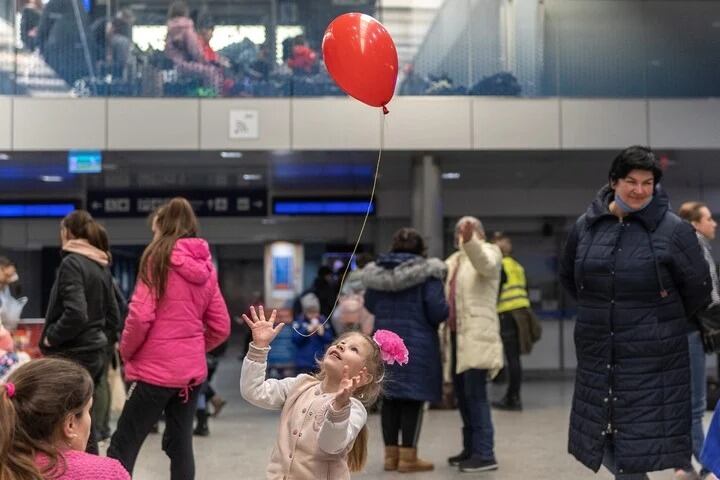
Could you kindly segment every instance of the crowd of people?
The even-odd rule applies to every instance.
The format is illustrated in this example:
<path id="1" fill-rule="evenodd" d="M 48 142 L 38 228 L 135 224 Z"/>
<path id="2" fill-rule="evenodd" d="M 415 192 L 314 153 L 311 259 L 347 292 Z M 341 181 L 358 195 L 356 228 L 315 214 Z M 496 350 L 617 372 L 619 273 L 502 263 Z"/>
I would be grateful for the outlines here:
<path id="1" fill-rule="evenodd" d="M 303 95 L 340 95 L 341 91 L 332 82 L 324 69 L 317 46 L 311 46 L 303 35 L 286 38 L 282 43 L 282 63 L 276 61 L 273 47 L 267 44 L 257 45 L 246 37 L 217 51 L 211 47 L 216 22 L 207 11 L 191 10 L 187 3 L 179 0 L 171 3 L 167 12 L 165 45 L 162 50 L 141 50 L 133 41 L 132 31 L 137 18 L 129 8 L 121 9 L 108 19 L 104 14 L 92 19 L 79 0 L 50 0 L 45 4 L 37 0 L 27 0 L 20 11 L 20 38 L 23 50 L 37 53 L 57 75 L 79 94 L 128 95 L 137 96 L 272 96 Z"/>
<path id="2" fill-rule="evenodd" d="M 210 47 L 217 21 L 206 11 L 192 10 L 183 0 L 170 3 L 167 13 L 165 47 L 159 51 L 149 48 L 142 50 L 133 42 L 132 31 L 138 20 L 130 8 L 119 9 L 108 18 L 105 11 L 92 16 L 87 13 L 81 0 L 25 0 L 20 12 L 19 37 L 24 51 L 38 53 L 47 65 L 79 95 L 168 96 L 327 96 L 344 94 L 330 78 L 321 59 L 320 45 L 310 43 L 303 34 L 283 39 L 281 62 L 275 58 L 275 48 L 267 43 L 258 45 L 248 38 L 241 39 L 217 51 Z M 405 95 L 493 95 L 516 96 L 521 94 L 521 88 L 515 76 L 506 72 L 486 76 L 471 86 L 458 85 L 447 75 L 419 75 L 412 64 L 405 64 L 398 93 Z"/>
<path id="3" fill-rule="evenodd" d="M 446 461 L 464 473 L 497 470 L 492 409 L 522 411 L 520 358 L 540 338 L 541 328 L 532 311 L 524 267 L 513 256 L 512 239 L 500 232 L 488 239 L 483 223 L 475 217 L 462 217 L 455 226 L 455 251 L 445 260 L 429 258 L 422 234 L 409 227 L 395 232 L 389 252 L 377 256 L 359 255 L 356 269 L 340 285 L 329 268 L 322 266 L 314 283 L 298 297 L 291 325 L 297 375 L 279 379 L 267 378 L 268 356 L 273 341 L 286 325 L 260 304 L 243 317 L 252 335 L 240 377 L 241 395 L 254 406 L 281 411 L 277 441 L 267 468 L 267 478 L 347 479 L 367 461 L 368 412 L 379 405 L 386 471 L 409 473 L 434 470 L 434 462 L 418 456 L 418 445 L 426 403 L 441 403 L 444 385 L 452 385 L 462 427 L 456 436 L 461 451 Z M 107 231 L 85 211 L 74 211 L 61 221 L 62 259 L 52 291 L 41 341 L 44 360 L 20 359 L 6 328 L 0 328 L 0 423 L 0 451 L 7 460 L 0 467 L 0 479 L 130 478 L 142 443 L 163 414 L 166 423 L 162 445 L 169 458 L 171 479 L 194 479 L 193 430 L 207 431 L 207 403 L 217 398 L 210 386 L 207 353 L 216 350 L 230 334 L 230 319 L 207 242 L 198 237 L 198 221 L 189 202 L 177 197 L 152 214 L 152 239 L 142 255 L 137 284 L 127 308 L 109 270 L 112 261 Z M 569 428 L 569 452 L 594 472 L 603 465 L 619 480 L 647 479 L 648 472 L 673 468 L 677 479 L 711 479 L 720 473 L 720 414 L 716 414 L 706 440 L 702 422 L 706 400 L 705 353 L 720 351 L 720 284 L 710 245 L 717 228 L 708 204 L 686 201 L 675 215 L 661 183 L 663 172 L 652 150 L 632 146 L 614 158 L 605 184 L 571 229 L 560 260 L 560 280 L 578 305 L 575 338 L 578 365 Z M 99 457 L 97 441 L 107 421 L 107 371 L 118 347 L 128 395 L 105 457 Z M 505 367 L 509 381 L 506 395 L 493 405 L 486 385 Z M 0 290 L 9 289 L 19 275 L 10 261 L 0 258 Z M 702 469 L 695 471 L 692 456 Z"/>

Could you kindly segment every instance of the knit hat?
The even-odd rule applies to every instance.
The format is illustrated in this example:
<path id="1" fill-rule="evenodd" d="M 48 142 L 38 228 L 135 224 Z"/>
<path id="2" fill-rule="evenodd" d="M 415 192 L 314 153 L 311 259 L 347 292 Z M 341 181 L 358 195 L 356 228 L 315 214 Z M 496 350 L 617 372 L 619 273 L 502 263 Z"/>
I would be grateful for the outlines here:
<path id="1" fill-rule="evenodd" d="M 318 311 L 320 310 L 320 303 L 318 297 L 313 293 L 308 293 L 301 297 L 300 301 L 303 311 L 313 310 Z"/>

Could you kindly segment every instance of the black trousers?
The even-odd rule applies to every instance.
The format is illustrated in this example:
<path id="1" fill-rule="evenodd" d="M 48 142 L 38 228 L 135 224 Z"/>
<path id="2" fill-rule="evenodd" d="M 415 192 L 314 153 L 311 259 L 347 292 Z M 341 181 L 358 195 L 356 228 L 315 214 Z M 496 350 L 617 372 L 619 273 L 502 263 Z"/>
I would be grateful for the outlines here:
<path id="1" fill-rule="evenodd" d="M 118 423 L 117 429 L 114 434 L 107 452 L 107 456 L 118 460 L 132 476 L 137 456 L 145 439 L 164 411 L 166 426 L 162 441 L 162 448 L 170 459 L 171 480 L 193 480 L 195 476 L 195 469 L 192 439 L 193 421 L 197 404 L 197 397 L 201 390 L 199 386 L 190 389 L 187 396 L 182 395 L 184 389 L 160 387 L 141 382 L 133 382 L 128 392 L 128 397 Z"/>
<path id="2" fill-rule="evenodd" d="M 417 446 L 423 418 L 424 408 L 423 410 L 424 402 L 415 400 L 408 400 L 384 398 L 382 402 L 381 413 L 381 419 L 384 442 L 386 446 L 397 446 L 400 432 L 402 432 L 402 441 L 401 446 L 413 448 Z"/>
<path id="3" fill-rule="evenodd" d="M 218 360 L 210 361 L 208 356 L 207 368 L 208 366 L 208 376 L 201 388 L 201 393 L 205 398 L 205 405 L 217 394 L 210 383 L 212 380 L 217 370 L 218 364 Z M 208 408 L 204 408 L 201 410 L 205 410 Z M 197 409 L 200 410 L 200 408 Z"/>
<path id="4" fill-rule="evenodd" d="M 517 325 L 511 311 L 500 314 L 501 335 L 506 358 L 506 368 L 508 379 L 508 387 L 506 397 L 510 399 L 519 399 L 522 379 L 522 368 L 520 358 L 520 348 Z"/>
<path id="5" fill-rule="evenodd" d="M 104 375 L 108 365 L 105 349 L 99 349 L 83 352 L 71 352 L 52 354 L 55 356 L 71 360 L 79 364 L 87 370 L 93 380 L 94 388 L 94 392 L 98 392 L 98 387 L 101 381 L 105 380 Z M 86 449 L 86 452 L 95 455 L 99 454 L 98 440 L 99 435 L 98 431 L 99 425 L 92 425 Z M 93 414 L 94 406 L 91 410 L 91 417 Z"/>

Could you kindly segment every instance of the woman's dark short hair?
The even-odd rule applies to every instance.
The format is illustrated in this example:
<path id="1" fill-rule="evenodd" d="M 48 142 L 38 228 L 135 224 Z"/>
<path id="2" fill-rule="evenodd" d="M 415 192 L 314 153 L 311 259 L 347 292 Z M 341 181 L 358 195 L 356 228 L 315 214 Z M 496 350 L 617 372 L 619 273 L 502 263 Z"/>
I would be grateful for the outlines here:
<path id="1" fill-rule="evenodd" d="M 423 239 L 419 232 L 411 228 L 402 228 L 393 235 L 391 252 L 396 253 L 408 253 L 425 256 L 426 252 L 426 247 Z"/>
<path id="2" fill-rule="evenodd" d="M 647 147 L 639 146 L 633 146 L 627 148 L 617 155 L 613 161 L 608 174 L 610 182 L 615 182 L 626 177 L 633 170 L 643 170 L 652 172 L 654 179 L 654 184 L 659 184 L 663 174 L 658 161 L 653 151 Z"/>

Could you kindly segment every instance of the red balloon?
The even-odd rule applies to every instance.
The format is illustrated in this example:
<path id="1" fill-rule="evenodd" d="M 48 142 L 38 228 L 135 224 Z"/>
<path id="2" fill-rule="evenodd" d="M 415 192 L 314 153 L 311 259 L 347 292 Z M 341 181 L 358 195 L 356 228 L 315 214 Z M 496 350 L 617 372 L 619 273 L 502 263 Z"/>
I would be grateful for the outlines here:
<path id="1" fill-rule="evenodd" d="M 326 30 L 322 44 L 322 49 L 325 63 L 330 74 L 343 91 L 351 96 L 371 106 L 384 108 L 393 96 L 398 73 L 398 58 L 396 48 L 391 36 L 382 24 L 370 16 L 359 13 L 346 13 L 333 20 Z"/>

